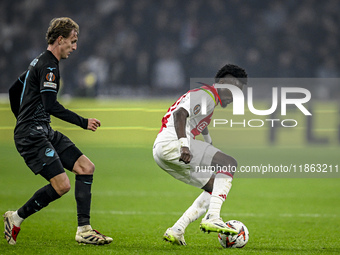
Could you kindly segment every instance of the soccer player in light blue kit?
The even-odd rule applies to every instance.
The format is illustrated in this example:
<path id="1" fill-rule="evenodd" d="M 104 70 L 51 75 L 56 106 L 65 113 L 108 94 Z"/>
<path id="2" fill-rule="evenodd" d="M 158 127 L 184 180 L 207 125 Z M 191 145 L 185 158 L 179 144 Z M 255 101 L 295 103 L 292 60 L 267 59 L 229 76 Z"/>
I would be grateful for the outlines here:
<path id="1" fill-rule="evenodd" d="M 68 58 L 77 47 L 79 28 L 78 24 L 68 17 L 54 18 L 50 23 L 46 36 L 48 45 L 46 50 L 31 62 L 28 68 L 11 87 L 9 92 L 12 111 L 17 119 L 14 137 L 16 148 L 34 174 L 38 174 L 45 178 L 49 183 L 35 192 L 27 202 L 16 211 L 7 211 L 4 215 L 4 229 L 5 237 L 9 244 L 15 245 L 23 221 L 61 197 L 70 190 L 70 182 L 64 168 L 75 173 L 75 196 L 77 204 L 77 211 L 78 225 L 75 240 L 80 243 L 91 244 L 110 244 L 113 239 L 100 233 L 92 228 L 90 224 L 91 190 L 95 166 L 76 146 L 68 137 L 61 133 L 52 129 L 50 125 L 52 115 L 62 120 L 76 125 L 84 129 L 95 131 L 101 125 L 100 121 L 94 118 L 86 119 L 63 107 L 57 100 L 57 96 L 60 86 L 59 60 Z"/>

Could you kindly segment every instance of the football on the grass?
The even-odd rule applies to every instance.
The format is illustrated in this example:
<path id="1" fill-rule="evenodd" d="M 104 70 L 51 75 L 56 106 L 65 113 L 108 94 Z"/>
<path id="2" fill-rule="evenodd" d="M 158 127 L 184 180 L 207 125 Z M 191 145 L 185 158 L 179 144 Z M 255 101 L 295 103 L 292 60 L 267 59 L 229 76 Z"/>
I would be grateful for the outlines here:
<path id="1" fill-rule="evenodd" d="M 243 248 L 247 243 L 249 239 L 249 232 L 247 228 L 242 222 L 235 220 L 231 220 L 227 222 L 226 221 L 227 226 L 236 230 L 237 230 L 238 234 L 234 235 L 225 234 L 219 233 L 218 235 L 218 239 L 223 248 Z"/>

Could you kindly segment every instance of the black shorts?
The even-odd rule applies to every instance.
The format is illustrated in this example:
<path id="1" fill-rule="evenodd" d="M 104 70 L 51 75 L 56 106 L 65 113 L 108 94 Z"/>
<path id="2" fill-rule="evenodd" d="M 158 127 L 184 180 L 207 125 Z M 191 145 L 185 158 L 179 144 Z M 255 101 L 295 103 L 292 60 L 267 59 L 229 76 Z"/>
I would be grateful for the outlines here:
<path id="1" fill-rule="evenodd" d="M 68 137 L 57 131 L 53 131 L 50 127 L 47 134 L 46 129 L 35 133 L 25 137 L 17 138 L 15 136 L 15 144 L 18 151 L 24 159 L 26 164 L 35 174 L 41 174 L 48 177 L 49 179 L 63 172 L 65 168 L 72 171 L 74 164 L 77 160 L 83 154 Z M 54 163 L 52 168 L 47 167 L 56 161 L 60 161 L 59 165 Z M 46 171 L 51 171 L 54 173 L 46 173 Z"/>

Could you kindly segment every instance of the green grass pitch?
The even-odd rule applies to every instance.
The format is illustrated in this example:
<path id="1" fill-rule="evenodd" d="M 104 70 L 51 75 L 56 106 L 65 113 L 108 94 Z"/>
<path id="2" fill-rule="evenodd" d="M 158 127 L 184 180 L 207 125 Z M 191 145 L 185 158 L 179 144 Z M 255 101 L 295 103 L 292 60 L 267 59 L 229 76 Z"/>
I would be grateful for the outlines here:
<path id="1" fill-rule="evenodd" d="M 160 121 L 167 109 L 175 100 L 114 100 L 110 101 L 88 100 L 73 100 L 63 105 L 85 117 L 96 117 L 102 121 L 102 127 L 96 132 L 86 131 L 56 119 L 52 119 L 52 126 L 69 136 L 77 145 L 96 165 L 92 194 L 91 224 L 96 229 L 114 239 L 113 243 L 107 246 L 78 245 L 74 240 L 76 228 L 76 211 L 74 195 L 74 175 L 68 172 L 72 187 L 70 192 L 24 222 L 15 247 L 8 245 L 4 238 L 0 238 L 0 254 L 340 254 L 340 183 L 339 174 L 333 174 L 331 178 L 310 178 L 314 175 L 286 176 L 275 176 L 257 175 L 251 178 L 234 178 L 233 186 L 222 209 L 222 216 L 225 221 L 235 219 L 242 221 L 250 230 L 250 240 L 243 249 L 222 249 L 215 234 L 205 234 L 199 231 L 199 219 L 188 227 L 185 236 L 188 246 L 184 247 L 173 246 L 163 241 L 162 236 L 165 230 L 172 225 L 191 204 L 201 191 L 176 180 L 164 172 L 154 163 L 152 155 L 152 145 L 160 127 Z M 297 111 L 292 111 L 290 118 L 299 120 L 299 126 L 293 129 L 279 128 L 276 144 L 272 145 L 268 142 L 269 127 L 258 128 L 221 126 L 210 129 L 214 144 L 238 160 L 239 165 L 261 165 L 259 164 L 286 165 L 315 164 L 340 165 L 339 154 L 340 145 L 337 138 L 339 118 L 335 103 L 320 103 L 315 106 L 314 123 L 314 136 L 327 138 L 328 143 L 320 145 L 308 144 L 305 139 L 306 121 Z M 18 208 L 39 188 L 46 184 L 42 177 L 33 175 L 17 152 L 12 138 L 15 121 L 7 103 L 1 103 L 0 108 L 0 157 L 1 167 L 0 190 L 0 213 Z M 215 113 L 218 118 L 230 118 L 231 109 L 218 108 Z M 242 118 L 253 118 L 248 115 Z"/>

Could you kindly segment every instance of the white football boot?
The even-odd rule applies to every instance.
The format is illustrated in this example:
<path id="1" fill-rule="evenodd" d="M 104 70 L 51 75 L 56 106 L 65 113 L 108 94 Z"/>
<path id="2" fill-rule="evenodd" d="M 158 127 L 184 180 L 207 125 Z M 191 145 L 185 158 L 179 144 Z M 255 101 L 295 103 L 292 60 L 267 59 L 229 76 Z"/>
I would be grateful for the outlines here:
<path id="1" fill-rule="evenodd" d="M 98 245 L 109 244 L 114 240 L 110 237 L 106 236 L 102 234 L 96 230 L 92 229 L 91 226 L 86 227 L 88 228 L 85 227 L 84 231 L 80 232 L 81 231 L 77 231 L 75 238 L 76 241 L 80 244 L 93 244 Z"/>
<path id="2" fill-rule="evenodd" d="M 4 219 L 4 226 L 5 232 L 4 230 L 5 237 L 7 241 L 10 245 L 15 245 L 16 243 L 17 235 L 19 234 L 20 228 L 20 227 L 15 226 L 13 222 L 12 215 L 15 212 L 13 211 L 8 211 L 3 215 Z"/>

